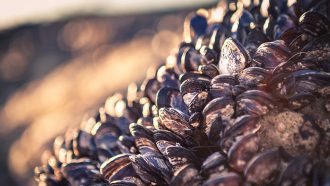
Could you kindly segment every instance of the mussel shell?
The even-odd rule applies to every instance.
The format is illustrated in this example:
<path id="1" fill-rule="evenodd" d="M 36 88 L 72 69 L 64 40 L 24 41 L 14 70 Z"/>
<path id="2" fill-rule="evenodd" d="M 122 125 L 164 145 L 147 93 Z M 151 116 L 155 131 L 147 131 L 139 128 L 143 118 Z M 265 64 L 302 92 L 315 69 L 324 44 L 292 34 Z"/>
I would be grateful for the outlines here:
<path id="1" fill-rule="evenodd" d="M 243 172 L 247 164 L 252 157 L 258 152 L 259 148 L 259 139 L 257 135 L 252 133 L 241 137 L 232 145 L 228 152 L 228 160 L 229 166 L 239 172 Z"/>
<path id="2" fill-rule="evenodd" d="M 249 54 L 252 55 L 253 55 L 256 50 L 262 43 L 267 42 L 269 41 L 267 37 L 260 29 L 256 28 L 256 29 L 251 30 L 248 34 L 244 42 L 244 45 L 247 51 L 249 51 Z"/>
<path id="3" fill-rule="evenodd" d="M 246 135 L 252 133 L 254 133 L 258 131 L 260 127 L 260 124 L 258 124 L 258 120 L 260 120 L 256 117 L 251 115 L 243 115 L 238 117 L 237 117 L 231 126 L 228 126 L 225 130 L 223 135 L 221 139 L 220 145 L 225 152 L 228 152 L 230 148 L 234 142 L 235 138 L 240 135 Z"/>
<path id="4" fill-rule="evenodd" d="M 241 72 L 249 63 L 249 56 L 243 45 L 236 40 L 232 38 L 227 38 L 224 43 L 221 50 L 221 55 L 219 63 L 219 70 L 221 74 L 236 74 Z"/>
<path id="5" fill-rule="evenodd" d="M 245 68 L 239 75 L 238 79 L 241 85 L 243 85 L 249 87 L 256 87 L 260 84 L 265 84 L 269 78 L 270 76 L 270 72 L 267 70 L 263 68 L 259 67 L 247 67 L 249 68 Z"/>
<path id="6" fill-rule="evenodd" d="M 202 55 L 206 57 L 207 61 L 207 64 L 216 64 L 218 61 L 219 56 L 218 52 L 217 52 L 214 50 L 206 46 L 202 46 L 200 50 L 199 51 Z"/>
<path id="7" fill-rule="evenodd" d="M 132 155 L 128 157 L 131 161 L 134 169 L 139 176 L 144 182 L 155 185 L 156 184 L 162 185 L 166 184 L 166 179 L 170 176 L 166 173 L 169 173 L 168 167 L 165 163 L 163 159 L 158 156 L 155 156 L 155 154 L 146 154 L 142 155 L 138 154 L 140 155 Z"/>
<path id="8" fill-rule="evenodd" d="M 94 163 L 88 160 L 84 160 L 82 159 L 80 160 L 76 160 L 69 163 L 65 164 L 61 167 L 61 171 L 65 177 L 71 185 L 91 185 L 99 182 L 103 182 L 103 179 L 98 169 Z"/>
<path id="9" fill-rule="evenodd" d="M 211 79 L 209 76 L 202 74 L 201 74 L 197 72 L 184 72 L 186 73 L 182 73 L 179 77 L 179 81 L 181 85 L 185 80 L 190 79 L 200 79 L 208 81 L 212 80 Z"/>
<path id="10" fill-rule="evenodd" d="M 235 76 L 227 74 L 220 74 L 222 75 L 215 76 L 211 81 L 211 85 L 213 88 L 213 85 L 218 84 L 222 84 L 234 86 L 234 85 L 238 84 L 238 82 Z"/>
<path id="11" fill-rule="evenodd" d="M 193 14 L 195 15 L 188 16 L 185 21 L 188 22 L 189 22 L 190 34 L 191 39 L 193 39 L 205 34 L 206 30 L 208 25 L 206 17 L 200 14 Z"/>
<path id="12" fill-rule="evenodd" d="M 209 64 L 207 65 L 201 65 L 198 67 L 198 71 L 202 74 L 204 74 L 212 78 L 220 74 L 219 73 L 217 66 L 213 64 Z"/>
<path id="13" fill-rule="evenodd" d="M 329 162 L 327 162 L 327 161 L 323 159 L 319 161 L 313 166 L 312 181 L 313 179 L 312 184 L 314 186 L 325 185 L 329 185 L 330 181 L 330 167 Z"/>
<path id="14" fill-rule="evenodd" d="M 277 172 L 279 172 L 281 161 L 281 157 L 279 152 L 278 149 L 270 149 L 256 156 L 252 159 L 248 163 L 244 172 L 245 177 L 247 181 L 257 184 L 267 184 L 271 183 L 276 175 Z"/>
<path id="15" fill-rule="evenodd" d="M 291 185 L 296 185 L 301 183 L 303 181 L 307 186 L 308 177 L 309 177 L 312 170 L 312 166 L 313 166 L 310 158 L 306 156 L 302 155 L 302 156 L 295 157 L 294 159 L 289 162 L 287 166 L 281 173 L 278 179 L 277 184 L 277 185 L 282 186 L 290 184 Z"/>
<path id="16" fill-rule="evenodd" d="M 130 154 L 122 154 L 115 156 L 105 161 L 101 164 L 100 171 L 104 178 L 108 180 L 110 182 L 123 179 L 124 177 L 131 176 L 135 176 L 137 175 L 134 170 L 132 166 L 132 164 L 129 158 Z"/>
<path id="17" fill-rule="evenodd" d="M 168 183 L 169 183 L 173 175 L 172 174 L 171 167 L 168 161 L 161 155 L 147 154 L 143 156 L 144 161 L 146 161 L 150 169 L 154 172 L 155 172 L 163 179 Z"/>
<path id="18" fill-rule="evenodd" d="M 218 84 L 214 84 L 213 87 L 211 87 L 209 91 L 209 94 L 212 100 L 213 99 L 224 97 L 231 97 L 233 96 L 233 92 L 232 87 L 231 85 Z"/>
<path id="19" fill-rule="evenodd" d="M 80 130 L 73 135 L 75 135 L 75 139 L 73 142 L 73 150 L 74 154 L 78 157 L 87 156 L 92 157 L 96 157 L 96 146 L 92 135 L 84 131 Z"/>
<path id="20" fill-rule="evenodd" d="M 274 108 L 275 106 L 275 101 L 276 101 L 274 97 L 267 93 L 259 90 L 248 90 L 238 96 L 237 97 L 236 111 L 238 115 L 247 114 L 258 116 L 266 114 L 269 110 Z"/>
<path id="21" fill-rule="evenodd" d="M 275 23 L 276 25 L 276 19 L 275 21 L 274 16 L 270 15 L 269 15 L 267 19 L 264 22 L 263 27 L 263 31 L 266 35 L 269 38 L 273 38 L 273 34 Z"/>
<path id="22" fill-rule="evenodd" d="M 210 85 L 210 81 L 199 79 L 187 79 L 182 83 L 180 87 L 180 91 L 183 96 L 185 96 L 185 94 L 190 93 L 204 91 L 208 90 L 208 89 Z"/>
<path id="23" fill-rule="evenodd" d="M 222 119 L 228 119 L 232 117 L 234 113 L 234 101 L 229 97 L 219 97 L 221 98 L 216 98 L 209 102 L 205 107 L 202 112 L 204 116 L 206 121 L 213 117 L 213 115 L 221 114 Z"/>
<path id="24" fill-rule="evenodd" d="M 154 135 L 154 139 L 156 143 L 157 147 L 162 154 L 165 155 L 166 153 L 166 148 L 169 146 L 183 146 L 186 144 L 185 140 L 171 132 L 166 130 L 157 130 L 157 131 Z"/>
<path id="25" fill-rule="evenodd" d="M 114 181 L 113 181 L 109 183 L 110 185 L 111 186 L 142 186 L 144 185 L 142 181 L 141 180 L 141 184 L 138 184 L 131 181 L 123 180 L 116 180 Z"/>
<path id="26" fill-rule="evenodd" d="M 276 25 L 274 27 L 274 40 L 279 39 L 283 32 L 284 32 L 290 28 L 294 27 L 295 26 L 294 22 L 289 16 L 285 14 L 282 14 L 278 16 L 276 21 Z"/>
<path id="27" fill-rule="evenodd" d="M 227 29 L 222 25 L 220 24 L 213 28 L 210 41 L 209 44 L 209 48 L 214 50 L 218 52 L 220 52 L 221 49 L 226 38 L 230 36 L 230 34 Z"/>
<path id="28" fill-rule="evenodd" d="M 299 28 L 295 27 L 293 27 L 288 29 L 282 33 L 279 39 L 283 40 L 284 41 L 286 45 L 288 45 L 298 36 L 302 34 L 302 32 Z"/>
<path id="29" fill-rule="evenodd" d="M 182 96 L 178 89 L 177 89 L 170 87 L 163 87 L 157 92 L 156 99 L 156 104 L 158 109 L 165 107 L 172 107 L 178 109 L 183 112 L 186 113 L 187 113 L 187 107 L 185 104 Z"/>
<path id="30" fill-rule="evenodd" d="M 203 91 L 201 92 L 196 94 L 192 99 L 189 105 L 188 104 L 188 108 L 190 112 L 190 113 L 199 112 L 203 110 L 204 106 L 208 103 L 209 99 L 209 93 L 205 91 Z"/>
<path id="31" fill-rule="evenodd" d="M 205 121 L 205 126 L 203 126 L 203 130 L 204 132 L 207 136 L 209 140 L 212 144 L 217 144 L 221 134 L 223 133 L 225 126 L 224 122 L 222 122 L 222 118 L 221 118 L 220 114 L 216 114 L 218 115 L 212 117 L 212 118 Z"/>
<path id="32" fill-rule="evenodd" d="M 306 32 L 314 36 L 319 36 L 328 32 L 330 28 L 330 23 L 328 19 L 321 14 L 318 13 L 314 11 L 308 11 L 301 15 L 299 19 L 299 26 Z"/>
<path id="33" fill-rule="evenodd" d="M 117 141 L 118 148 L 120 149 L 121 153 L 137 153 L 137 150 L 135 146 L 135 142 L 133 137 L 132 136 L 123 135 L 119 136 L 119 137 Z"/>
<path id="34" fill-rule="evenodd" d="M 294 94 L 296 90 L 296 82 L 295 78 L 292 73 L 287 73 L 283 72 L 283 73 L 274 74 L 270 79 L 268 83 L 268 88 L 273 95 L 280 98 L 288 98 Z"/>
<path id="35" fill-rule="evenodd" d="M 266 92 L 258 90 L 248 90 L 238 96 L 237 97 L 238 101 L 240 99 L 252 99 L 264 105 L 268 105 L 268 107 L 272 108 L 274 107 L 276 102 L 276 98 L 274 97 L 270 94 Z"/>
<path id="36" fill-rule="evenodd" d="M 135 143 L 139 150 L 140 154 L 155 153 L 155 154 L 159 153 L 158 149 L 153 140 L 153 132 L 143 126 L 135 123 L 132 123 L 130 126 L 131 135 L 135 137 Z"/>
<path id="37" fill-rule="evenodd" d="M 288 46 L 292 52 L 292 53 L 296 53 L 302 51 L 303 47 L 311 41 L 313 40 L 313 36 L 308 33 L 303 33 L 295 37 L 295 39 L 293 40 L 292 41 Z"/>
<path id="38" fill-rule="evenodd" d="M 329 33 L 319 37 L 318 37 L 307 44 L 302 48 L 303 53 L 304 52 L 308 52 L 308 55 L 313 55 L 312 51 L 313 52 L 316 53 L 314 52 L 321 51 L 317 53 L 315 57 L 322 57 L 322 55 L 327 56 L 329 56 L 330 47 L 329 45 L 330 39 L 330 35 Z"/>
<path id="39" fill-rule="evenodd" d="M 65 161 L 65 157 L 66 151 L 64 137 L 60 136 L 59 136 L 55 138 L 53 145 L 53 151 L 55 155 L 59 161 L 63 162 Z"/>
<path id="40" fill-rule="evenodd" d="M 197 166 L 201 165 L 200 164 L 200 161 L 198 157 L 194 154 L 194 152 L 186 148 L 178 146 L 168 146 L 166 149 L 165 157 L 166 156 L 171 164 L 172 165 L 175 167 L 180 167 L 187 164 L 193 164 Z"/>
<path id="41" fill-rule="evenodd" d="M 41 174 L 39 178 L 37 180 L 40 186 L 42 185 L 53 186 L 57 186 L 63 184 L 63 185 L 70 184 L 65 180 L 57 180 L 57 179 L 54 175 L 42 174 Z"/>
<path id="42" fill-rule="evenodd" d="M 194 165 L 188 164 L 175 171 L 174 175 L 169 185 L 172 186 L 179 186 L 177 185 L 184 186 L 199 186 L 202 180 L 197 169 L 196 169 Z"/>
<path id="43" fill-rule="evenodd" d="M 189 124 L 195 128 L 199 128 L 199 127 L 203 121 L 203 116 L 201 112 L 194 112 L 196 113 L 192 113 L 190 116 L 189 120 Z"/>
<path id="44" fill-rule="evenodd" d="M 161 121 L 161 125 L 162 125 L 169 130 L 170 130 L 176 134 L 181 136 L 182 137 L 188 137 L 192 135 L 192 129 L 193 129 L 189 124 L 189 116 L 183 113 L 178 110 L 171 108 L 163 108 L 159 109 L 159 116 Z"/>
<path id="45" fill-rule="evenodd" d="M 181 65 L 183 69 L 184 73 L 185 72 L 197 71 L 199 66 L 202 65 L 204 65 L 208 63 L 208 61 L 206 57 L 200 54 L 193 48 L 188 48 L 190 49 L 186 49 L 183 54 L 181 60 Z"/>
<path id="46" fill-rule="evenodd" d="M 218 175 L 216 175 L 210 178 L 205 182 L 204 181 L 203 186 L 215 186 L 219 185 L 223 186 L 227 185 L 234 186 L 238 186 L 242 185 L 243 181 L 241 177 L 237 174 L 233 172 L 228 172 L 230 173 L 225 173 Z"/>
<path id="47" fill-rule="evenodd" d="M 201 174 L 206 175 L 210 175 L 214 173 L 220 172 L 224 170 L 226 170 L 225 169 L 227 165 L 227 157 L 222 154 L 218 152 L 215 152 L 207 157 L 203 162 L 202 166 L 201 167 Z"/>
<path id="48" fill-rule="evenodd" d="M 161 85 L 157 80 L 156 78 L 152 78 L 152 79 L 145 80 L 141 86 L 141 90 L 143 91 L 145 96 L 147 97 L 154 103 L 156 99 L 156 95 L 158 90 L 160 89 Z"/>
<path id="49" fill-rule="evenodd" d="M 254 54 L 253 59 L 262 65 L 259 67 L 262 67 L 266 69 L 272 69 L 276 67 L 279 64 L 287 60 L 291 55 L 289 48 L 287 48 L 283 40 L 277 40 L 276 41 L 268 42 L 264 43 L 259 46 Z"/>
<path id="50" fill-rule="evenodd" d="M 289 98 L 288 103 L 289 108 L 293 109 L 294 110 L 299 109 L 308 105 L 314 102 L 316 98 L 315 96 L 309 93 L 299 93 L 294 95 Z"/>

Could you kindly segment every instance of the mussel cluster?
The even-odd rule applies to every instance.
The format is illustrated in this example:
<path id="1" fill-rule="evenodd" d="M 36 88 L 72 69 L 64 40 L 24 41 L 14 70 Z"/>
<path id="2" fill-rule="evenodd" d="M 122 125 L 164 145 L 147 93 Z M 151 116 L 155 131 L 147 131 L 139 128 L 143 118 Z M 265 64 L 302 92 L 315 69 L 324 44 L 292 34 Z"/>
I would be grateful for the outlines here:
<path id="1" fill-rule="evenodd" d="M 52 153 L 40 166 L 35 168 L 35 176 L 40 185 L 111 185 L 115 186 L 172 185 L 203 185 L 207 186 L 216 185 L 230 186 L 243 185 L 306 185 L 321 186 L 330 184 L 330 5 L 329 1 L 299 0 L 289 6 L 286 0 L 269 0 L 268 17 L 263 16 L 260 10 L 264 1 L 253 2 L 248 5 L 236 1 L 230 0 L 221 22 L 211 22 L 205 10 L 190 14 L 186 19 L 184 30 L 184 40 L 173 55 L 169 57 L 165 64 L 159 67 L 153 77 L 147 77 L 140 87 L 130 85 L 126 97 L 116 94 L 109 98 L 95 117 L 89 119 L 79 128 L 56 138 L 53 147 Z"/>

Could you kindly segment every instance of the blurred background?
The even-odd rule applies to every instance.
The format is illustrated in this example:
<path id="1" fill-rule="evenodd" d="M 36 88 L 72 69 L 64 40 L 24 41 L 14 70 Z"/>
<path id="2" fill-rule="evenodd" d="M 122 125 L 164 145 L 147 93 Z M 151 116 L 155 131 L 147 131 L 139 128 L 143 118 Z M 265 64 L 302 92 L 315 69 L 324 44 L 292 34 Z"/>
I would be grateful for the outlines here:
<path id="1" fill-rule="evenodd" d="M 92 1 L 74 0 L 67 1 L 35 0 L 0 0 L 0 106 L 0 181 L 1 185 L 35 185 L 33 178 L 33 168 L 40 160 L 42 151 L 48 148 L 55 137 L 69 129 L 78 126 L 86 113 L 92 112 L 102 105 L 106 98 L 116 92 L 125 93 L 127 85 L 132 82 L 140 84 L 149 68 L 156 67 L 164 61 L 171 51 L 182 39 L 182 29 L 184 18 L 193 9 L 215 5 L 216 0 L 182 0 L 178 1 L 170 0 L 161 0 L 157 1 L 149 0 L 96 0 Z"/>

